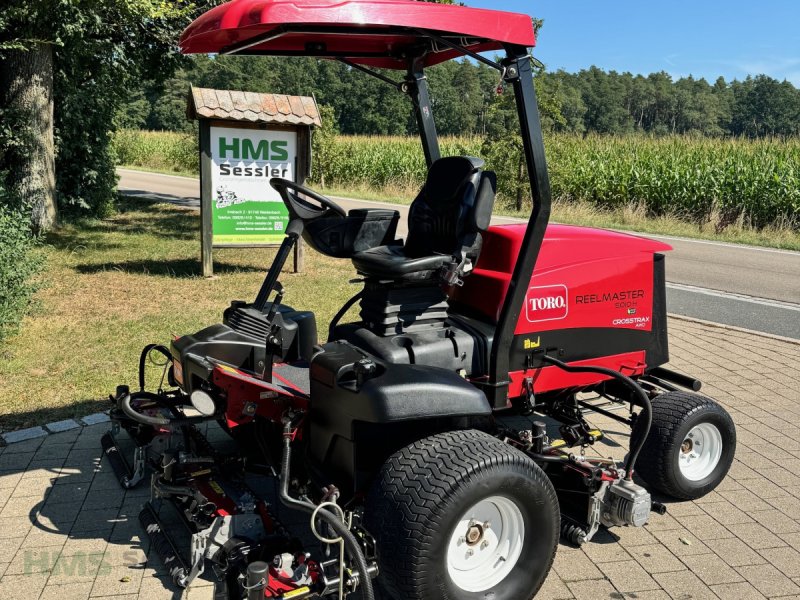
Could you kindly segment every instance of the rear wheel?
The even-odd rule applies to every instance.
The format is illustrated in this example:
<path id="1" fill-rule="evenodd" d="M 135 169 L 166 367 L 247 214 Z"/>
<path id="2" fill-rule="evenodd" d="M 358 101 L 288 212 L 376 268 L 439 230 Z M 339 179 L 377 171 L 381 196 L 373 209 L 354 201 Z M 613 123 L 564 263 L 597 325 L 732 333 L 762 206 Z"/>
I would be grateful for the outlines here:
<path id="1" fill-rule="evenodd" d="M 366 526 L 376 539 L 380 572 L 378 581 L 385 594 L 399 600 L 442 598 L 457 600 L 526 600 L 534 595 L 542 585 L 554 558 L 560 532 L 560 514 L 555 492 L 548 478 L 530 458 L 494 437 L 474 429 L 436 435 L 416 442 L 391 456 L 381 470 L 368 498 L 366 508 Z"/>
<path id="2" fill-rule="evenodd" d="M 734 423 L 725 409 L 709 398 L 688 392 L 676 391 L 662 394 L 653 399 L 653 420 L 651 429 L 636 465 L 636 472 L 654 489 L 678 499 L 696 499 L 712 491 L 726 476 L 733 460 L 736 444 L 736 435 Z M 631 439 L 632 446 L 640 439 L 641 430 L 635 427 Z"/>

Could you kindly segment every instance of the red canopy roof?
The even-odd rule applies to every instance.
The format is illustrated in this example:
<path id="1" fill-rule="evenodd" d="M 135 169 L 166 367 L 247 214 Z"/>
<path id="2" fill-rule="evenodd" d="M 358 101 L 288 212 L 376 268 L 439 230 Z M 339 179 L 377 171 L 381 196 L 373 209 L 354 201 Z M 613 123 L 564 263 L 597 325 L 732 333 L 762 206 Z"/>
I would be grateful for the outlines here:
<path id="1" fill-rule="evenodd" d="M 409 50 L 423 44 L 431 50 L 424 61 L 429 66 L 460 56 L 459 51 L 438 44 L 425 36 L 425 31 L 432 32 L 474 52 L 501 50 L 504 44 L 532 47 L 535 41 L 531 18 L 523 14 L 406 0 L 234 0 L 209 11 L 194 21 L 181 36 L 180 45 L 182 53 L 218 53 L 237 48 L 239 53 L 338 57 L 373 66 L 406 69 L 409 63 L 403 57 Z"/>

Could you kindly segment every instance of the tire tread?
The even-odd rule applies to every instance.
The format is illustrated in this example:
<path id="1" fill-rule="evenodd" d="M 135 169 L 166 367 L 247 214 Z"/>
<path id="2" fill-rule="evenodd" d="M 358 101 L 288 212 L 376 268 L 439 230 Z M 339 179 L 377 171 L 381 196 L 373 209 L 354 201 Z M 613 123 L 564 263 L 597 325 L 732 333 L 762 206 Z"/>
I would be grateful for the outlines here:
<path id="1" fill-rule="evenodd" d="M 530 477 L 547 490 L 554 520 L 560 518 L 556 494 L 549 480 L 542 470 L 524 454 L 491 435 L 475 430 L 463 430 L 442 433 L 418 441 L 398 451 L 388 459 L 379 473 L 368 498 L 367 527 L 376 538 L 379 548 L 393 548 L 392 556 L 381 561 L 381 586 L 395 598 L 406 600 L 423 597 L 420 591 L 423 585 L 418 571 L 426 561 L 436 560 L 431 554 L 431 537 L 428 532 L 441 518 L 445 511 L 439 509 L 447 503 L 449 492 L 461 485 L 468 485 L 478 472 L 512 466 L 527 468 Z M 547 557 L 549 571 L 558 545 L 554 542 L 551 556 Z"/>

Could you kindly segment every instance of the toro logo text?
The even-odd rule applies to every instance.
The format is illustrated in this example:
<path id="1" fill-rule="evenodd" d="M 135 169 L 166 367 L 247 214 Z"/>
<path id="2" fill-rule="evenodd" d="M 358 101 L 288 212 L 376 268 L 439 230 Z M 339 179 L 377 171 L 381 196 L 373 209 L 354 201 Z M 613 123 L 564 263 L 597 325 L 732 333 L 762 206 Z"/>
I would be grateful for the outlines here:
<path id="1" fill-rule="evenodd" d="M 568 313 L 568 288 L 564 285 L 551 285 L 547 286 L 536 286 L 530 287 L 526 296 L 526 304 L 525 309 L 528 322 L 535 322 L 564 319 Z"/>

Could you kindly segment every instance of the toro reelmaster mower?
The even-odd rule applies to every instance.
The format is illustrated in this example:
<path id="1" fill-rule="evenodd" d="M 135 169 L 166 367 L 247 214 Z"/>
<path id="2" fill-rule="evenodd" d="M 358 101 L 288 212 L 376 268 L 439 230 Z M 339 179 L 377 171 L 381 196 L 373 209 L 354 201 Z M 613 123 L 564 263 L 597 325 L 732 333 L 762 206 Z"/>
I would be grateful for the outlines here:
<path id="1" fill-rule="evenodd" d="M 731 417 L 715 402 L 698 394 L 700 382 L 662 367 L 668 360 L 663 243 L 585 227 L 549 226 L 550 194 L 529 49 L 535 41 L 530 16 L 405 0 L 237 0 L 211 10 L 186 29 L 180 44 L 185 53 L 309 56 L 339 60 L 391 84 L 410 97 L 429 170 L 425 184 L 411 204 L 406 239 L 396 239 L 398 212 L 382 209 L 344 211 L 330 199 L 287 179 L 271 179 L 291 215 L 285 238 L 254 302 L 233 301 L 221 323 L 143 350 L 139 391 L 121 386 L 113 398 L 113 429 L 104 439 L 104 448 L 125 488 L 149 479 L 152 497 L 139 517 L 177 584 L 185 587 L 206 568 L 215 571 L 220 598 L 362 598 L 527 600 L 536 594 L 551 567 L 560 536 L 573 545 L 589 542 L 600 527 L 640 527 L 665 506 L 651 498 L 648 488 L 677 499 L 695 499 L 714 489 L 727 474 L 736 447 Z M 528 225 L 490 226 L 497 180 L 480 158 L 440 155 L 424 68 L 464 55 L 492 66 L 515 95 L 527 167 L 533 189 L 533 208 Z M 302 237 L 316 252 L 352 261 L 360 289 L 332 321 L 325 341 L 319 338 L 313 311 L 284 306 L 280 274 L 293 246 Z M 630 449 L 623 462 L 587 456 L 604 435 L 586 420 L 597 413 L 631 428 Z M 192 540 L 181 548 L 162 522 L 165 509 L 179 514 Z M 144 390 L 145 364 L 161 355 L 165 381 L 156 392 Z M 233 451 L 211 442 L 204 432 L 214 426 L 229 433 Z M 117 445 L 123 431 L 135 442 L 131 455 Z M 360 310 L 357 322 L 342 322 L 356 303 Z M 479 54 L 488 50 L 504 54 L 498 63 Z M 396 82 L 389 68 L 403 72 Z"/>

